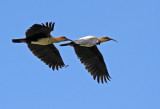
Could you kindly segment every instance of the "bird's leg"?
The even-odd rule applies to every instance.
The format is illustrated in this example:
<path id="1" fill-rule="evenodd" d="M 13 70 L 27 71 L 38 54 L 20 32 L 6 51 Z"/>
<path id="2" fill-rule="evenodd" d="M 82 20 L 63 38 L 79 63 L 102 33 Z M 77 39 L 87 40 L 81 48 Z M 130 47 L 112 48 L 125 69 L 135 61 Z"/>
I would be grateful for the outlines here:
<path id="1" fill-rule="evenodd" d="M 70 65 L 64 65 L 65 68 L 69 66 Z"/>

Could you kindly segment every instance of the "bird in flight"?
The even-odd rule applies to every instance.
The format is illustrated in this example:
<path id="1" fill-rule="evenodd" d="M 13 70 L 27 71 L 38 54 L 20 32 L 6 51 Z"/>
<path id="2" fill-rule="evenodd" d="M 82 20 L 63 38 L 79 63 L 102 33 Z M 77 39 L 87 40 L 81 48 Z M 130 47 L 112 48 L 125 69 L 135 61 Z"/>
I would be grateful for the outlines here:
<path id="1" fill-rule="evenodd" d="M 117 41 L 106 36 L 104 37 L 98 38 L 94 36 L 85 36 L 87 37 L 83 37 L 79 39 L 75 40 L 65 44 L 61 44 L 60 46 L 73 46 L 74 50 L 76 54 L 80 60 L 85 66 L 85 67 L 88 71 L 89 72 L 90 72 L 93 77 L 94 81 L 97 77 L 98 84 L 99 83 L 101 79 L 102 84 L 103 82 L 104 80 L 107 84 L 107 78 L 110 81 L 111 78 L 109 74 L 105 63 L 103 57 L 101 53 L 98 49 L 96 45 L 98 45 L 103 42 L 105 42 L 111 40 L 116 41 L 117 43 Z"/>
<path id="2" fill-rule="evenodd" d="M 58 43 L 63 41 L 67 41 L 71 39 L 69 39 L 64 36 L 59 37 L 57 38 L 53 36 L 49 33 L 54 30 L 54 27 L 55 23 L 50 22 L 46 22 L 46 24 L 35 24 L 30 27 L 26 32 L 26 34 L 25 32 L 26 38 L 16 39 L 12 39 L 12 42 L 15 43 L 26 43 L 31 52 L 42 61 L 51 68 L 51 66 L 53 70 L 56 69 L 64 67 L 65 65 L 60 54 L 58 50 L 53 44 L 54 43 Z"/>

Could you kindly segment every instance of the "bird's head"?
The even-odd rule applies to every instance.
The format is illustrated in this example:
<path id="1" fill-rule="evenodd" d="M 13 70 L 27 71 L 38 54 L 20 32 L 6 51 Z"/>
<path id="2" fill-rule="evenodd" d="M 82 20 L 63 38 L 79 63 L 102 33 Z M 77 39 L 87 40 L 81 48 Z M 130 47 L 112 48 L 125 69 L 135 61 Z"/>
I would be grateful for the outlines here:
<path id="1" fill-rule="evenodd" d="M 112 40 L 116 42 L 118 42 L 116 40 L 112 39 L 107 36 L 103 37 L 97 39 L 101 42 L 104 42 Z"/>
<path id="2" fill-rule="evenodd" d="M 60 41 L 73 41 L 69 39 L 64 36 L 60 36 L 62 37 L 59 37 Z"/>

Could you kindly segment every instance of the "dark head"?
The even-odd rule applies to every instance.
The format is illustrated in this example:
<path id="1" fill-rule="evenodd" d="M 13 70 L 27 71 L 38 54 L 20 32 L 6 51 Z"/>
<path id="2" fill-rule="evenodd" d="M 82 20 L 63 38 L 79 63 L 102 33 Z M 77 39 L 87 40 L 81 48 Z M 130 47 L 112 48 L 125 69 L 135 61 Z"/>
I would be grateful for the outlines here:
<path id="1" fill-rule="evenodd" d="M 69 39 L 64 36 L 60 36 L 62 37 L 57 37 L 62 41 L 73 41 Z"/>
<path id="2" fill-rule="evenodd" d="M 118 42 L 116 40 L 112 39 L 107 36 L 103 37 L 97 39 L 101 42 L 104 42 L 112 40 L 116 42 Z"/>

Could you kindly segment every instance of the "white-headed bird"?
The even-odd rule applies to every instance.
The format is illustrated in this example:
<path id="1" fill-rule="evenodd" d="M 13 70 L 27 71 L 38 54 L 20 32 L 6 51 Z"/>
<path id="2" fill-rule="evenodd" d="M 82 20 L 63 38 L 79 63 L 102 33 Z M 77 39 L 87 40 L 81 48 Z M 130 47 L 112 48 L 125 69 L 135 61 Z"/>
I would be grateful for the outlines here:
<path id="1" fill-rule="evenodd" d="M 12 39 L 12 42 L 15 43 L 25 43 L 29 46 L 28 47 L 32 53 L 47 65 L 54 70 L 56 67 L 56 69 L 64 67 L 65 65 L 58 50 L 53 44 L 54 43 L 58 43 L 63 41 L 67 41 L 71 39 L 68 39 L 64 36 L 63 36 L 56 38 L 49 33 L 54 30 L 54 24 L 56 23 L 49 22 L 51 23 L 46 22 L 46 24 L 35 24 L 30 27 L 26 32 L 26 38 L 18 39 Z"/>
<path id="2" fill-rule="evenodd" d="M 107 78 L 110 81 L 111 78 L 109 74 L 105 63 L 103 57 L 101 53 L 98 49 L 96 45 L 98 45 L 103 42 L 105 42 L 111 40 L 116 41 L 117 43 L 117 41 L 106 36 L 107 37 L 98 38 L 94 36 L 85 36 L 87 37 L 83 37 L 79 39 L 72 41 L 69 43 L 59 45 L 62 46 L 73 46 L 75 51 L 75 52 L 80 60 L 85 66 L 85 67 L 88 71 L 89 72 L 90 72 L 94 79 L 95 81 L 96 77 L 99 84 L 101 78 L 101 82 L 105 81 L 107 84 Z"/>

